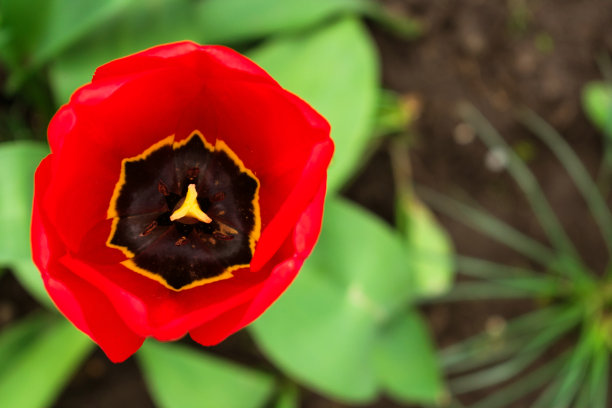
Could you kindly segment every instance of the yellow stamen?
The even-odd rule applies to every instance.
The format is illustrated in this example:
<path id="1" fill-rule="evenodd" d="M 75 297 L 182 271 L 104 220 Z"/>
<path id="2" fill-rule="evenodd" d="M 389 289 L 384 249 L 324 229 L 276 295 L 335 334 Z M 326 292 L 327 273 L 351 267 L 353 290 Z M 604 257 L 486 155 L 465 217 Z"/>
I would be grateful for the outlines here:
<path id="1" fill-rule="evenodd" d="M 196 219 L 205 223 L 209 223 L 213 220 L 209 216 L 200 209 L 197 200 L 197 192 L 194 184 L 189 184 L 187 193 L 183 203 L 179 208 L 174 211 L 170 217 L 170 220 L 173 221 L 178 220 L 182 222 L 182 218 L 192 219 Z"/>

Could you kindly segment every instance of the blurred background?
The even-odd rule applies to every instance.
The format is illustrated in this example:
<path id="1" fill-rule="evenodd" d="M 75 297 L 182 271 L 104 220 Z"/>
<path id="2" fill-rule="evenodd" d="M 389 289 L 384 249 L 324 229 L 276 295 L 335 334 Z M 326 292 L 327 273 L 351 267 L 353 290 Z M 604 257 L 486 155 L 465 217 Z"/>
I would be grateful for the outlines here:
<path id="1" fill-rule="evenodd" d="M 107 0 L 0 0 L 0 341 L 0 406 L 5 407 L 350 407 L 610 407 L 609 353 L 612 346 L 612 220 L 609 195 L 612 178 L 612 5 L 608 0 L 439 0 Z M 29 222 L 34 169 L 47 152 L 46 127 L 54 112 L 105 62 L 162 43 L 183 40 L 231 46 L 259 63 L 285 87 L 306 100 L 329 119 L 337 149 L 329 174 L 328 202 L 320 242 L 294 284 L 261 319 L 217 346 L 204 349 L 187 338 L 169 345 L 150 341 L 123 364 L 112 364 L 97 347 L 59 316 L 45 292 L 29 252 Z"/>

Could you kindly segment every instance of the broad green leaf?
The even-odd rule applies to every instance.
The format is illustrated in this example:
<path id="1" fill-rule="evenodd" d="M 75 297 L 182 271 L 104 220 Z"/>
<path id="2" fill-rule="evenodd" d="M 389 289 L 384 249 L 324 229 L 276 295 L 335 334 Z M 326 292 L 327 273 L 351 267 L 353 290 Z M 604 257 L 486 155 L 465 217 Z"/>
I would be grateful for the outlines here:
<path id="1" fill-rule="evenodd" d="M 50 301 L 43 286 L 39 273 L 33 265 L 31 260 L 30 243 L 30 223 L 35 169 L 40 161 L 48 152 L 47 146 L 42 143 L 26 141 L 0 143 L 0 173 L 8 175 L 0 185 L 0 265 L 10 266 L 22 284 L 43 304 L 50 305 Z"/>
<path id="2" fill-rule="evenodd" d="M 295 1 L 277 0 L 208 0 L 201 2 L 197 8 L 197 12 L 203 35 L 207 42 L 233 44 L 264 37 L 272 34 L 294 32 L 317 24 L 339 13 L 358 12 L 379 8 L 368 0 L 299 0 Z"/>
<path id="3" fill-rule="evenodd" d="M 190 0 L 160 0 L 152 2 L 143 0 L 132 0 L 129 7 L 123 7 L 123 0 L 114 0 L 115 6 L 99 2 L 107 16 L 115 14 L 117 9 L 125 10 L 63 53 L 52 66 L 50 78 L 56 101 L 60 104 L 65 103 L 74 90 L 89 81 L 97 67 L 111 60 L 160 44 L 183 40 L 192 40 L 200 43 L 217 44 L 235 44 L 250 40 L 255 40 L 267 35 L 307 28 L 340 13 L 359 10 L 367 6 L 369 2 L 362 0 L 307 0 L 287 2 L 282 0 L 209 0 L 197 2 Z"/>
<path id="4" fill-rule="evenodd" d="M 152 396 L 160 408 L 187 408 L 191 407 L 206 408 L 222 407 L 227 408 L 254 408 L 263 407 L 270 397 L 274 389 L 274 380 L 269 375 L 239 366 L 235 364 L 210 355 L 184 346 L 147 341 L 137 355 L 142 366 L 143 372 Z"/>
<path id="5" fill-rule="evenodd" d="M 27 347 L 31 343 L 35 341 L 36 337 L 43 329 L 48 322 L 48 317 L 41 314 L 37 314 L 23 319 L 4 328 L 0 333 L 0 363 L 0 378 L 9 374 L 8 369 L 19 355 L 20 351 Z"/>
<path id="6" fill-rule="evenodd" d="M 436 221 L 431 211 L 413 196 L 404 195 L 398 199 L 398 213 L 404 225 L 403 232 L 407 248 L 408 261 L 413 275 L 415 291 L 421 296 L 434 296 L 442 294 L 450 288 L 454 274 L 453 247 L 449 236 Z"/>
<path id="7" fill-rule="evenodd" d="M 583 88 L 582 95 L 582 102 L 583 108 L 589 118 L 608 138 L 612 138 L 612 83 L 594 81 L 589 83 Z"/>
<path id="8" fill-rule="evenodd" d="M 39 68 L 67 47 L 76 42 L 86 34 L 135 2 L 134 0 L 110 0 L 106 1 L 90 0 L 82 0 L 77 2 L 70 0 L 35 0 L 34 2 L 17 0 L 5 0 L 4 6 L 10 11 L 6 30 L 9 34 L 9 41 L 6 53 L 14 71 L 8 82 L 9 89 L 15 91 L 24 79 L 28 72 Z"/>
<path id="9" fill-rule="evenodd" d="M 379 327 L 410 300 L 412 295 L 410 275 L 406 269 L 404 249 L 398 237 L 381 221 L 355 205 L 340 199 L 328 199 L 323 227 L 319 243 L 290 288 L 251 328 L 259 346 L 282 370 L 292 377 L 326 395 L 349 402 L 364 402 L 374 399 L 377 393 L 377 380 L 372 358 L 372 351 Z"/>
<path id="10" fill-rule="evenodd" d="M 31 206 L 33 194 L 34 172 L 41 159 L 48 153 L 48 148 L 43 143 L 20 141 L 22 142 L 7 142 L 0 144 L 0 173 L 5 175 L 4 179 L 0 186 L 0 264 L 6 264 L 16 261 L 30 258 L 30 228 Z"/>
<path id="11" fill-rule="evenodd" d="M 35 48 L 31 57 L 31 64 L 37 66 L 47 61 L 103 23 L 127 8 L 131 4 L 138 3 L 138 1 L 130 0 L 108 0 L 104 1 L 94 0 L 81 0 L 76 2 L 72 0 L 51 0 L 46 18 L 46 24 L 40 39 Z"/>
<path id="12" fill-rule="evenodd" d="M 4 354 L 1 348 L 11 341 L 3 341 L 8 337 L 23 337 L 23 341 L 19 345 L 13 344 L 10 349 L 11 357 L 7 363 L 3 360 L 4 369 L 0 373 L 0 406 L 4 407 L 35 408 L 50 406 L 70 379 L 75 370 L 92 349 L 93 343 L 65 319 L 53 319 L 41 325 L 35 319 L 16 327 L 7 329 L 0 336 L 0 354 Z M 15 336 L 13 330 L 22 331 Z M 24 332 L 29 332 L 27 336 L 23 336 Z"/>
<path id="13" fill-rule="evenodd" d="M 379 339 L 375 349 L 375 363 L 382 386 L 393 398 L 408 403 L 420 403 L 428 405 L 436 405 L 443 399 L 445 392 L 435 352 L 426 326 L 415 310 L 409 310 L 404 314 L 400 315 L 381 331 Z"/>
<path id="14" fill-rule="evenodd" d="M 364 164 L 364 155 L 370 142 L 378 95 L 378 63 L 374 47 L 364 26 L 355 18 L 347 17 L 307 35 L 285 37 L 270 41 L 249 54 L 258 63 L 272 75 L 283 86 L 303 98 L 328 119 L 332 128 L 332 135 L 336 148 L 329 172 L 328 185 L 331 191 L 338 190 L 360 164 Z"/>
<path id="15" fill-rule="evenodd" d="M 25 57 L 30 53 L 40 39 L 43 33 L 50 4 L 48 0 L 33 0 L 29 1 L 17 0 L 0 0 L 0 29 L 5 40 L 6 44 L 0 47 L 0 57 L 6 66 L 12 70 L 18 70 L 25 62 Z"/>
<path id="16" fill-rule="evenodd" d="M 201 30 L 194 7 L 193 2 L 186 0 L 161 0 L 153 2 L 145 1 L 138 1 L 138 7 L 131 7 L 104 26 L 94 31 L 86 38 L 76 44 L 56 59 L 50 70 L 50 83 L 57 103 L 62 104 L 67 102 L 71 94 L 79 87 L 90 81 L 97 67 L 110 61 L 142 50 L 160 44 L 184 40 L 202 41 Z"/>

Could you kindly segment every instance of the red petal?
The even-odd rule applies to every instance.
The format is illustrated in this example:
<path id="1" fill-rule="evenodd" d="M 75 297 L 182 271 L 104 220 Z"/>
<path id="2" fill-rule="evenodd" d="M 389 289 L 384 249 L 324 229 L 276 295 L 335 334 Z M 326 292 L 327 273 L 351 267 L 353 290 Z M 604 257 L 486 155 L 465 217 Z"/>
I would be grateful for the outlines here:
<path id="1" fill-rule="evenodd" d="M 223 46 L 201 46 L 193 42 L 185 41 L 155 47 L 129 56 L 112 61 L 98 68 L 94 76 L 93 81 L 104 79 L 113 78 L 164 67 L 180 65 L 207 80 L 227 79 L 260 82 L 272 84 L 277 84 L 264 70 L 250 60 L 231 49 Z"/>
<path id="2" fill-rule="evenodd" d="M 209 322 L 191 330 L 190 335 L 195 341 L 205 346 L 216 345 L 229 336 L 247 325 L 262 314 L 286 289 L 295 278 L 305 259 L 311 251 L 320 233 L 325 193 L 325 183 L 320 188 L 315 198 L 302 215 L 294 230 L 292 238 L 287 240 L 279 252 L 280 257 L 286 256 L 285 260 L 276 265 L 262 287 L 252 301 L 226 313 Z"/>
<path id="3" fill-rule="evenodd" d="M 51 150 L 54 153 L 58 153 L 62 148 L 65 138 L 73 131 L 76 120 L 76 115 L 70 105 L 65 105 L 55 114 L 53 119 L 50 123 L 48 129 L 48 139 Z"/>
<path id="4" fill-rule="evenodd" d="M 56 262 L 51 262 L 48 271 L 43 271 L 43 279 L 48 292 L 59 309 L 72 323 L 96 342 L 113 362 L 122 362 L 138 350 L 144 341 L 144 337 L 136 334 L 127 326 L 104 295 L 95 287 L 76 277 Z"/>
<path id="5" fill-rule="evenodd" d="M 53 235 L 53 228 L 49 229 L 45 226 L 45 216 L 41 214 L 39 202 L 41 198 L 37 191 L 34 202 L 32 224 L 32 240 L 34 260 L 41 273 L 46 289 L 59 310 L 77 327 L 93 339 L 104 351 L 113 362 L 121 362 L 138 350 L 144 340 L 142 336 L 137 335 L 129 329 L 107 299 L 98 289 L 75 276 L 56 262 L 58 249 L 63 249 L 57 236 Z M 36 182 L 40 192 L 44 193 L 44 187 L 50 176 L 49 170 L 52 164 L 52 155 L 44 159 L 36 172 Z"/>
<path id="6" fill-rule="evenodd" d="M 173 134 L 177 121 L 185 107 L 199 91 L 196 79 L 191 78 L 184 72 L 173 68 L 140 74 L 124 84 L 101 81 L 82 88 L 74 95 L 70 106 L 77 116 L 77 120 L 65 129 L 66 136 L 56 159 L 54 174 L 45 203 L 45 209 L 66 245 L 73 251 L 77 252 L 86 233 L 99 223 L 106 219 L 108 207 L 121 170 L 121 159 L 138 155 L 155 143 Z M 52 121 L 50 128 L 55 129 L 54 134 L 61 133 L 63 115 L 58 115 Z M 141 101 L 134 105 L 133 100 Z"/>
<path id="7" fill-rule="evenodd" d="M 250 268 L 255 271 L 259 270 L 275 253 L 289 233 L 325 178 L 327 168 L 333 152 L 333 144 L 329 136 L 329 127 L 326 121 L 310 108 L 307 104 L 278 87 L 234 81 L 218 81 L 207 85 L 179 124 L 176 135 L 177 140 L 187 137 L 194 128 L 199 130 L 210 143 L 220 140 L 224 141 L 259 179 L 261 184 L 259 192 L 262 224 L 262 233 Z"/>
<path id="8" fill-rule="evenodd" d="M 175 340 L 185 335 L 189 329 L 215 318 L 223 313 L 236 307 L 253 298 L 259 290 L 264 276 L 255 276 L 244 271 L 236 271 L 234 278 L 209 284 L 180 292 L 173 291 L 152 280 L 126 268 L 122 265 L 97 265 L 85 262 L 66 254 L 60 261 L 64 266 L 75 274 L 87 280 L 104 293 L 133 331 L 143 336 L 153 336 L 161 340 Z"/>

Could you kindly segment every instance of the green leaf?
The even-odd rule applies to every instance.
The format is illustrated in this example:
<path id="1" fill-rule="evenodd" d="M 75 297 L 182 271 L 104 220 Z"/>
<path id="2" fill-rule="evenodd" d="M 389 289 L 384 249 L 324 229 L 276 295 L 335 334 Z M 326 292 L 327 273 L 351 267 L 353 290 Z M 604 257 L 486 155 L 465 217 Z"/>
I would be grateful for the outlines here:
<path id="1" fill-rule="evenodd" d="M 71 94 L 80 86 L 90 81 L 96 68 L 114 59 L 122 57 L 159 44 L 189 39 L 202 42 L 201 31 L 192 1 L 185 0 L 161 0 L 152 2 L 140 0 L 117 17 L 98 29 L 93 31 L 89 36 L 76 44 L 56 59 L 50 70 L 50 83 L 57 103 L 62 104 L 67 102 Z"/>
<path id="2" fill-rule="evenodd" d="M 607 137 L 612 139 L 612 84 L 607 82 L 594 81 L 589 83 L 583 88 L 582 95 L 582 102 L 583 108 L 589 118 Z"/>
<path id="3" fill-rule="evenodd" d="M 410 310 L 394 321 L 380 333 L 380 337 L 375 349 L 375 362 L 380 380 L 383 387 L 393 398 L 406 403 L 419 403 L 429 405 L 437 405 L 443 400 L 445 392 L 434 349 L 426 326 L 416 311 Z"/>
<path id="4" fill-rule="evenodd" d="M 274 380 L 267 374 L 246 368 L 185 346 L 147 341 L 140 350 L 137 355 L 142 366 L 144 375 L 152 396 L 160 408 L 176 407 L 181 408 L 198 407 L 255 408 L 262 407 L 269 399 L 274 389 Z"/>
<path id="5" fill-rule="evenodd" d="M 44 31 L 31 56 L 31 65 L 39 66 L 55 56 L 93 30 L 124 10 L 131 4 L 136 2 L 132 0 L 108 0 L 104 1 L 94 0 L 81 0 L 77 2 L 70 0 L 51 0 L 49 4 L 49 9 L 46 17 L 47 23 Z"/>
<path id="6" fill-rule="evenodd" d="M 380 326 L 412 298 L 411 278 L 406 268 L 404 249 L 401 242 L 391 229 L 366 211 L 342 199 L 328 199 L 323 227 L 319 243 L 290 288 L 265 314 L 252 325 L 252 332 L 258 344 L 271 360 L 290 376 L 332 398 L 350 402 L 366 402 L 375 398 L 377 391 L 377 379 L 373 364 L 372 350 Z"/>
<path id="7" fill-rule="evenodd" d="M 0 406 L 6 407 L 35 408 L 46 406 L 50 406 L 70 379 L 75 370 L 92 349 L 93 343 L 84 335 L 73 327 L 71 323 L 64 319 L 50 319 L 42 323 L 36 319 L 32 319 L 3 331 L 0 337 L 0 357 L 10 353 L 11 357 L 8 361 L 3 360 L 3 368 L 0 372 Z M 15 338 L 22 338 L 19 343 L 15 345 Z"/>
<path id="8" fill-rule="evenodd" d="M 399 223 L 403 224 L 402 230 L 406 243 L 408 260 L 414 279 L 414 287 L 419 296 L 434 296 L 442 294 L 450 288 L 454 275 L 453 248 L 450 238 L 446 232 L 436 221 L 431 211 L 413 196 L 405 194 L 398 199 L 398 213 Z"/>
<path id="9" fill-rule="evenodd" d="M 288 2 L 281 0 L 208 0 L 195 3 L 190 0 L 159 0 L 154 2 L 139 0 L 130 2 L 131 7 L 126 7 L 123 13 L 112 19 L 62 54 L 52 66 L 50 74 L 51 84 L 58 104 L 65 103 L 74 90 L 89 81 L 97 67 L 111 60 L 160 44 L 183 40 L 192 40 L 200 43 L 219 44 L 234 44 L 272 34 L 306 28 L 341 13 L 361 10 L 367 2 L 360 0 L 312 0 L 300 2 Z M 123 4 L 120 0 L 114 0 L 116 7 L 105 6 L 106 15 L 114 15 Z"/>
<path id="10" fill-rule="evenodd" d="M 14 74 L 9 78 L 8 85 L 11 91 L 18 89 L 27 74 L 33 70 L 37 69 L 71 45 L 134 2 L 133 0 L 111 0 L 101 2 L 97 0 L 84 0 L 76 2 L 69 0 L 53 0 L 30 2 L 7 0 L 8 7 L 11 11 L 7 30 L 10 34 L 9 51 L 9 58 L 13 63 Z"/>
<path id="11" fill-rule="evenodd" d="M 35 169 L 40 161 L 48 152 L 47 146 L 42 143 L 27 141 L 7 142 L 0 144 L 0 173 L 10 175 L 0 185 L 0 265 L 6 265 L 12 268 L 20 282 L 42 303 L 50 304 L 38 272 L 32 265 L 30 247 L 30 223 Z"/>
<path id="12" fill-rule="evenodd" d="M 265 37 L 273 34 L 294 32 L 305 29 L 340 13 L 355 12 L 360 12 L 373 9 L 379 9 L 366 0 L 317 0 L 297 1 L 275 0 L 208 0 L 200 3 L 197 9 L 204 38 L 210 43 L 220 43 L 233 44 Z"/>
<path id="13" fill-rule="evenodd" d="M 0 173 L 7 175 L 0 185 L 0 264 L 5 264 L 30 258 L 30 222 L 33 191 L 34 172 L 41 159 L 48 153 L 48 148 L 42 143 L 22 141 L 18 142 L 7 142 L 0 144 Z"/>
<path id="14" fill-rule="evenodd" d="M 249 55 L 279 81 L 281 85 L 303 98 L 328 119 L 332 128 L 332 135 L 336 148 L 329 172 L 328 185 L 331 191 L 338 190 L 363 162 L 370 141 L 378 97 L 378 64 L 373 45 L 365 28 L 356 18 L 347 17 L 308 35 L 281 38 L 268 42 Z"/>
<path id="15" fill-rule="evenodd" d="M 9 374 L 8 370 L 18 356 L 20 352 L 36 339 L 36 337 L 43 329 L 48 322 L 48 317 L 41 314 L 38 314 L 28 317 L 5 328 L 0 332 L 0 360 L 2 363 L 0 366 L 0 378 Z"/>
<path id="16" fill-rule="evenodd" d="M 47 15 L 50 4 L 48 0 L 33 0 L 29 1 L 15 0 L 3 0 L 0 5 L 1 26 L 2 34 L 6 39 L 6 45 L 0 48 L 0 57 L 6 66 L 12 70 L 16 70 L 20 69 L 25 60 L 26 55 L 30 53 L 42 36 L 46 22 Z"/>

